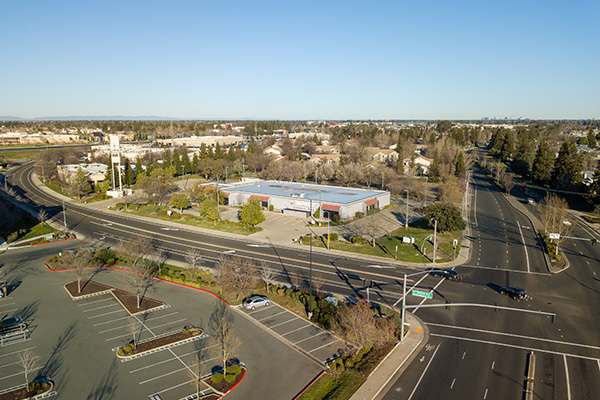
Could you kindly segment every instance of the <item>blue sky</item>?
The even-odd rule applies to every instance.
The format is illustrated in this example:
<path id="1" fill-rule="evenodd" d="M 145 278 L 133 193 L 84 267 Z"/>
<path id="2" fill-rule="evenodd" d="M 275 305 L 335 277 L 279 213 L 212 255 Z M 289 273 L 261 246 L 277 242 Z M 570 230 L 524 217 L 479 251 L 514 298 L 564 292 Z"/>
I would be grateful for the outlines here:
<path id="1" fill-rule="evenodd" d="M 1 1 L 0 51 L 1 63 L 0 115 L 27 117 L 80 115 L 150 115 L 186 118 L 338 119 L 453 119 L 489 117 L 570 118 L 600 118 L 600 30 L 598 26 L 599 2 L 595 0 L 413 1 L 127 1 L 18 1 Z"/>

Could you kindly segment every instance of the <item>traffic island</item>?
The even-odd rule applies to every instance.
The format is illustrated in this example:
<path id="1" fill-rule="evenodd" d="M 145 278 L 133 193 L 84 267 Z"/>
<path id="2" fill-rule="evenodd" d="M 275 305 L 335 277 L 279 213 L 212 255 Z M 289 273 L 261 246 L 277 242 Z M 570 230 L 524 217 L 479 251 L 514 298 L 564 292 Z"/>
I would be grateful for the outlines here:
<path id="1" fill-rule="evenodd" d="M 53 390 L 54 384 L 51 380 L 45 378 L 40 380 L 36 380 L 26 385 L 22 385 L 0 392 L 0 400 L 14 400 L 37 399 L 43 398 Z"/>
<path id="2" fill-rule="evenodd" d="M 132 342 L 116 350 L 117 357 L 125 359 L 135 358 L 160 351 L 172 347 L 195 340 L 208 337 L 208 335 L 203 335 L 203 331 L 200 328 L 186 327 L 183 329 L 178 331 L 172 332 L 153 338 L 137 342 Z"/>
<path id="3" fill-rule="evenodd" d="M 148 298 L 142 295 L 138 295 L 118 289 L 114 289 L 110 292 L 130 315 L 134 315 L 147 312 L 167 306 L 164 302 Z"/>

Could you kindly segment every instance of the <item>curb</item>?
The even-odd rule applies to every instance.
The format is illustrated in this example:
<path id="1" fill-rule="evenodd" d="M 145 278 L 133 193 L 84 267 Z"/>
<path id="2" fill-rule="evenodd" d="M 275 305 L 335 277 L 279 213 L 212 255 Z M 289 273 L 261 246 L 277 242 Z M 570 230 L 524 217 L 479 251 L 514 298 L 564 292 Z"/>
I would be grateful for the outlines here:
<path id="1" fill-rule="evenodd" d="M 323 370 L 301 390 L 301 392 L 296 395 L 296 396 L 291 399 L 294 400 L 295 400 L 302 396 L 320 377 L 327 371 Z"/>
<path id="2" fill-rule="evenodd" d="M 198 328 L 199 334 L 191 337 L 170 343 L 153 349 L 138 353 L 130 355 L 119 355 L 118 350 L 115 352 L 117 357 L 123 360 L 128 360 L 134 358 L 142 357 L 148 353 L 161 351 L 170 347 L 174 347 L 180 343 L 188 341 L 197 337 L 201 337 L 204 333 L 201 329 Z M 168 333 L 164 335 L 156 337 L 143 341 L 137 343 L 138 345 L 142 343 L 168 336 L 168 335 L 180 332 L 184 330 L 179 330 L 179 331 Z M 120 349 L 125 346 L 122 346 L 117 349 Z"/>

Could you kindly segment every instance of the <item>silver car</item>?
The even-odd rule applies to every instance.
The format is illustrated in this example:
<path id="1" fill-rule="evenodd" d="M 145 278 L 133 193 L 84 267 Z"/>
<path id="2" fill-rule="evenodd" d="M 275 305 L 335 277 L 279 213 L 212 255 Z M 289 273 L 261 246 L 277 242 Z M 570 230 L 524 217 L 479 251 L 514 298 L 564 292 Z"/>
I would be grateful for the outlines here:
<path id="1" fill-rule="evenodd" d="M 258 307 L 270 305 L 270 301 L 268 297 L 255 295 L 251 297 L 243 302 L 243 306 L 247 309 L 254 310 Z"/>

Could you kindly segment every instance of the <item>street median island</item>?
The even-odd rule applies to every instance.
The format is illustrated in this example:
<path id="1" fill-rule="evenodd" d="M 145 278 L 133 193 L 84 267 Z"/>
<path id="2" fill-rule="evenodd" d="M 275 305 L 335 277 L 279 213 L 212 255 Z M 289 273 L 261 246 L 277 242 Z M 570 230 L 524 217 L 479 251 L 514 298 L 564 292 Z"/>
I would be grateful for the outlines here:
<path id="1" fill-rule="evenodd" d="M 112 287 L 95 282 L 93 281 L 88 280 L 84 281 L 81 281 L 79 286 L 77 281 L 70 282 L 64 286 L 70 296 L 74 299 L 87 297 L 107 293 L 113 290 Z M 78 289 L 81 288 L 81 291 Z"/>
<path id="2" fill-rule="evenodd" d="M 54 388 L 54 383 L 46 378 L 31 382 L 27 385 L 22 385 L 2 391 L 0 393 L 0 400 L 11 400 L 38 399 L 47 397 Z"/>
<path id="3" fill-rule="evenodd" d="M 138 342 L 131 342 L 124 346 L 119 348 L 116 352 L 117 357 L 126 359 L 129 358 L 139 357 L 146 354 L 168 348 L 178 344 L 186 342 L 201 336 L 203 332 L 200 328 L 186 327 L 181 330 L 169 333 L 153 338 Z"/>

